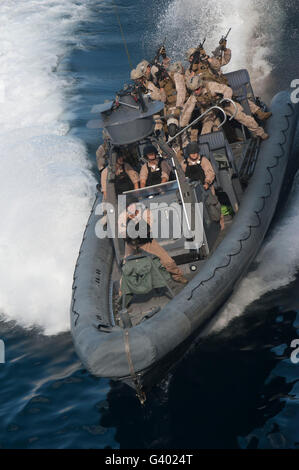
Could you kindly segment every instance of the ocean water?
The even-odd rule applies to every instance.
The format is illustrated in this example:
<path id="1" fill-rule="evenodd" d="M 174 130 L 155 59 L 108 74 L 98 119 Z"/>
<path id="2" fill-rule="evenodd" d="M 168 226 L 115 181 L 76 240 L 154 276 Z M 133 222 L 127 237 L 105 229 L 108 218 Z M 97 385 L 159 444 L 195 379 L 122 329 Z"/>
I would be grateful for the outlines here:
<path id="1" fill-rule="evenodd" d="M 86 128 L 92 106 L 110 98 L 129 78 L 129 66 L 122 42 L 112 2 L 107 0 L 2 0 L 0 7 L 0 156 L 0 338 L 5 342 L 6 364 L 0 364 L 0 448 L 297 448 L 299 442 L 298 365 L 291 363 L 292 342 L 299 337 L 298 293 L 299 241 L 299 174 L 284 193 L 285 203 L 279 209 L 263 247 L 248 273 L 197 346 L 162 384 L 154 389 L 145 408 L 141 408 L 132 390 L 122 385 L 91 377 L 76 356 L 69 331 L 69 312 L 73 271 L 85 226 L 93 200 L 98 175 L 95 169 L 95 151 L 101 140 L 100 132 Z M 269 102 L 274 93 L 289 86 L 293 79 L 298 78 L 298 35 L 299 7 L 295 0 L 254 0 L 248 4 L 238 0 L 177 0 L 149 1 L 117 0 L 120 17 L 125 31 L 132 62 L 154 56 L 156 47 L 166 38 L 166 46 L 172 57 L 184 59 L 185 49 L 207 37 L 207 50 L 213 50 L 222 34 L 232 27 L 229 43 L 233 50 L 233 58 L 226 71 L 246 66 L 250 71 L 256 92 Z"/>

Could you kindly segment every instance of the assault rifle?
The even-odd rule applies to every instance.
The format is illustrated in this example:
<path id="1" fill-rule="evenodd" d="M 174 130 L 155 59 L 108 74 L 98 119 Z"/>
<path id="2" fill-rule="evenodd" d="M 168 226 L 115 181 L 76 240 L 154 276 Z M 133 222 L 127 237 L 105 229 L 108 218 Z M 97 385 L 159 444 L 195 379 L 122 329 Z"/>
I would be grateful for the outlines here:
<path id="1" fill-rule="evenodd" d="M 158 72 L 155 75 L 156 80 L 159 82 L 169 78 L 169 75 L 167 71 L 163 65 L 161 64 L 157 63 L 154 65 L 158 68 Z"/>
<path id="2" fill-rule="evenodd" d="M 163 64 L 160 63 L 160 56 L 162 56 L 163 60 L 167 58 L 165 46 L 166 38 L 165 36 L 163 44 L 158 48 L 156 55 L 153 61 L 152 60 L 152 65 L 156 66 L 158 68 L 158 72 L 156 73 L 154 78 L 154 82 L 157 81 L 157 82 L 162 81 L 170 77 L 166 69 Z"/>
<path id="3" fill-rule="evenodd" d="M 166 37 L 165 37 L 163 42 L 158 49 L 155 57 L 153 63 L 155 64 L 159 64 L 159 61 L 161 55 L 163 59 L 166 59 L 166 48 L 165 50 Z"/>
<path id="4" fill-rule="evenodd" d="M 193 55 L 193 58 L 191 63 L 190 64 L 190 71 L 191 73 L 194 64 L 199 64 L 199 63 L 203 57 L 202 54 L 203 48 L 206 41 L 206 38 L 205 38 L 202 43 L 200 43 Z"/>
<path id="5" fill-rule="evenodd" d="M 231 27 L 226 35 L 227 36 L 222 36 L 219 42 L 219 46 L 212 52 L 214 56 L 214 57 L 218 58 L 222 58 L 223 49 L 223 45 L 227 40 L 228 37 L 230 33 L 232 28 Z"/>

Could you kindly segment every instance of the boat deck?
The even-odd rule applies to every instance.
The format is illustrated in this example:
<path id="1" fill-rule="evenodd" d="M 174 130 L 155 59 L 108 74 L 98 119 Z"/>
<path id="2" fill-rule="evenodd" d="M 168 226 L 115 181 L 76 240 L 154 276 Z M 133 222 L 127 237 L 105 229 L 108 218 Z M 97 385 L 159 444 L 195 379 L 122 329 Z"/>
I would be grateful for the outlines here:
<path id="1" fill-rule="evenodd" d="M 156 289 L 147 295 L 133 297 L 132 301 L 127 310 L 132 326 L 135 326 L 140 323 L 145 319 L 150 317 L 162 309 L 168 303 L 171 298 L 171 296 L 166 287 L 162 289 Z M 190 272 L 190 263 L 180 265 L 180 268 L 183 272 L 185 277 L 190 281 L 198 274 L 198 270 L 205 264 L 206 260 L 203 260 L 195 262 L 198 268 L 196 272 Z M 232 224 L 233 218 L 228 216 L 229 217 L 225 217 L 225 228 L 221 231 L 211 252 L 210 257 L 217 247 L 225 237 L 228 230 Z M 185 286 L 172 280 L 168 284 L 174 298 L 177 295 L 183 290 Z M 114 308 L 114 315 L 116 324 L 121 324 L 122 320 L 119 314 L 120 308 L 118 303 L 119 297 L 116 293 L 114 300 L 114 305 L 118 308 Z M 114 290 L 118 292 L 119 282 L 116 282 Z"/>
<path id="2" fill-rule="evenodd" d="M 134 326 L 140 323 L 147 318 L 152 316 L 159 311 L 168 303 L 170 299 L 178 294 L 184 289 L 185 285 L 176 282 L 172 280 L 167 284 L 172 293 L 172 296 L 167 288 L 157 289 L 145 296 L 134 296 L 127 309 L 129 320 Z M 190 281 L 196 276 L 209 257 L 213 254 L 216 249 L 224 239 L 233 221 L 233 217 L 229 216 L 224 216 L 224 230 L 220 231 L 217 238 L 214 242 L 208 258 L 193 262 L 179 265 L 185 277 Z M 116 324 L 122 325 L 123 320 L 120 314 L 121 308 L 119 304 L 119 294 L 120 276 L 115 265 L 113 278 L 114 280 L 114 316 Z M 239 166 L 240 160 L 244 154 L 244 150 L 248 149 L 249 142 L 239 141 L 230 144 L 232 149 L 237 167 Z M 197 269 L 193 272 L 189 267 L 195 264 Z M 176 253 L 168 249 L 170 256 L 174 257 Z M 222 158 L 221 153 L 218 158 Z M 217 158 L 217 154 L 214 156 Z"/>

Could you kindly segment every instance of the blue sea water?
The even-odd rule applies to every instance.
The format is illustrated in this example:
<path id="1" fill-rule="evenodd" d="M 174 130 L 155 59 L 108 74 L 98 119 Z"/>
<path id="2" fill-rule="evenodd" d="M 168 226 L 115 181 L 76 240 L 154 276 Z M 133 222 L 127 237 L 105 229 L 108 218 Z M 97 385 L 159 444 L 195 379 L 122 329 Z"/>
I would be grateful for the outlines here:
<path id="1" fill-rule="evenodd" d="M 73 269 L 94 194 L 97 175 L 95 167 L 95 151 L 101 140 L 100 132 L 86 128 L 92 106 L 112 97 L 128 78 L 130 69 L 121 39 L 112 0 L 2 0 L 0 7 L 1 30 L 0 84 L 3 97 L 0 101 L 0 215 L 0 337 L 5 343 L 6 364 L 0 364 L 0 449 L 84 448 L 223 448 L 299 448 L 298 365 L 291 362 L 292 341 L 299 338 L 299 280 L 297 275 L 299 263 L 299 176 L 285 194 L 286 202 L 277 215 L 262 249 L 246 277 L 224 307 L 212 329 L 164 382 L 152 391 L 144 408 L 140 406 L 133 391 L 124 385 L 94 378 L 84 369 L 74 350 L 69 329 L 69 311 Z M 275 92 L 288 87 L 293 79 L 298 78 L 298 3 L 294 0 L 255 0 L 248 5 L 240 0 L 176 0 L 150 1 L 116 0 L 133 64 L 153 54 L 166 35 L 166 45 L 172 56 L 184 59 L 184 51 L 208 34 L 207 49 L 212 49 L 218 38 L 232 25 L 230 41 L 233 51 L 231 69 L 248 66 L 256 91 L 268 100 Z"/>

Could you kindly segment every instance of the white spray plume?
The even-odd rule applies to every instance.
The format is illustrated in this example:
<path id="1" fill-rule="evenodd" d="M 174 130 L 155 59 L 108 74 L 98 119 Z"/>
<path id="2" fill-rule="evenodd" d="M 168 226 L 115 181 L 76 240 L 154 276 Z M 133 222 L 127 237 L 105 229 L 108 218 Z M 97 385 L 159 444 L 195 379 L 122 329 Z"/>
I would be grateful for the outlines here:
<path id="1" fill-rule="evenodd" d="M 212 52 L 218 45 L 221 36 L 225 35 L 230 27 L 232 28 L 228 41 L 228 45 L 232 50 L 232 60 L 223 70 L 227 72 L 246 67 L 249 71 L 257 93 L 261 93 L 266 89 L 267 81 L 273 68 L 268 58 L 272 50 L 277 50 L 276 45 L 280 38 L 281 25 L 284 17 L 284 12 L 280 5 L 279 0 L 252 0 L 248 2 L 241 0 L 173 0 L 158 21 L 157 31 L 150 41 L 167 37 L 166 45 L 170 56 L 185 61 L 185 53 L 189 47 L 196 47 L 206 36 L 207 40 L 205 46 L 208 53 Z"/>

